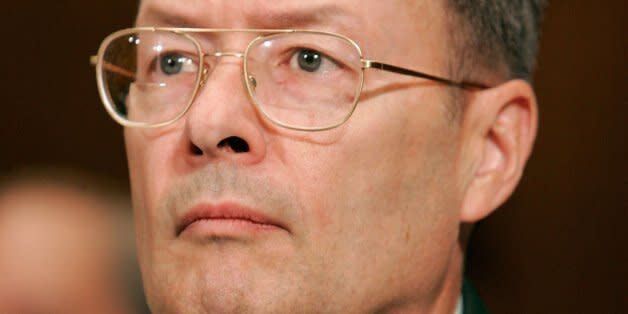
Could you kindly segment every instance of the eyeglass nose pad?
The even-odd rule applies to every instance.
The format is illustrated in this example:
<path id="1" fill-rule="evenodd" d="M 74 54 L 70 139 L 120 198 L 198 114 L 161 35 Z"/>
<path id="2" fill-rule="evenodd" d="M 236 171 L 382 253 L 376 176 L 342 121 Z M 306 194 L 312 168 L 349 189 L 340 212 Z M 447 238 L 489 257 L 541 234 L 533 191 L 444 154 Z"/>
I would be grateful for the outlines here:
<path id="1" fill-rule="evenodd" d="M 200 84 L 199 84 L 202 88 L 206 83 L 207 79 L 209 76 L 209 69 L 206 67 L 204 67 L 201 74 Z"/>
<path id="2" fill-rule="evenodd" d="M 248 75 L 248 79 L 251 87 L 254 89 L 257 87 L 257 82 L 254 76 L 250 75 Z"/>

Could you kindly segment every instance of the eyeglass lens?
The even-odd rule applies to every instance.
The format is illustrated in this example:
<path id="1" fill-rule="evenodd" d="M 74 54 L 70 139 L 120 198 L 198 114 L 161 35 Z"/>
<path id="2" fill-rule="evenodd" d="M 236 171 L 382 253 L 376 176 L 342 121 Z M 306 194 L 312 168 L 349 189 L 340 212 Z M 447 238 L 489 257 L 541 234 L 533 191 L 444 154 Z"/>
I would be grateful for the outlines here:
<path id="1" fill-rule="evenodd" d="M 258 38 L 251 43 L 246 54 L 245 82 L 255 104 L 273 122 L 289 127 L 311 129 L 332 127 L 345 121 L 353 111 L 362 81 L 362 71 L 359 51 L 352 43 L 343 38 L 323 33 L 307 32 L 279 33 Z M 200 66 L 201 53 L 192 39 L 182 34 L 169 31 L 140 31 L 131 34 L 127 33 L 111 40 L 104 51 L 101 69 L 103 84 L 113 111 L 124 120 L 149 124 L 157 124 L 175 119 L 184 112 L 194 99 L 198 81 L 203 68 L 209 72 L 219 71 L 220 58 L 213 56 L 211 50 L 205 50 L 204 64 Z"/>

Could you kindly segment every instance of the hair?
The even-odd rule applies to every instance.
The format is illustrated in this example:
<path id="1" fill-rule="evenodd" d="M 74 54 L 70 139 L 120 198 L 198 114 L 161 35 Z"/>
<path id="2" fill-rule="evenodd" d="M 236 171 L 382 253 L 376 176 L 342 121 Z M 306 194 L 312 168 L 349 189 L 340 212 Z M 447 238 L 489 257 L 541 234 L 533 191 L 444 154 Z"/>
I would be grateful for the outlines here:
<path id="1" fill-rule="evenodd" d="M 547 1 L 541 0 L 446 0 L 450 24 L 452 28 L 451 37 L 454 51 L 452 65 L 452 76 L 461 79 L 473 79 L 478 80 L 478 75 L 495 77 L 491 80 L 520 79 L 531 81 L 537 53 L 543 10 Z"/>

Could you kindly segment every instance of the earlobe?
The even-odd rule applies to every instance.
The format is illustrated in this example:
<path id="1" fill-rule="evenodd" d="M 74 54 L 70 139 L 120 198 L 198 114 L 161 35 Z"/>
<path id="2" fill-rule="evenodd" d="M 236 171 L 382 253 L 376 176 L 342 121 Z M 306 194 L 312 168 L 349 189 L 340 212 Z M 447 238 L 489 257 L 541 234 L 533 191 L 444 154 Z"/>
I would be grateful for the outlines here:
<path id="1" fill-rule="evenodd" d="M 527 82 L 519 80 L 513 80 L 491 89 L 480 92 L 474 99 L 473 104 L 468 104 L 467 120 L 472 121 L 473 128 L 467 128 L 467 141 L 471 147 L 467 151 L 474 152 L 471 172 L 461 211 L 461 221 L 469 223 L 477 222 L 487 216 L 508 199 L 518 184 L 531 151 L 536 133 L 537 123 L 537 106 L 534 94 L 530 86 Z"/>

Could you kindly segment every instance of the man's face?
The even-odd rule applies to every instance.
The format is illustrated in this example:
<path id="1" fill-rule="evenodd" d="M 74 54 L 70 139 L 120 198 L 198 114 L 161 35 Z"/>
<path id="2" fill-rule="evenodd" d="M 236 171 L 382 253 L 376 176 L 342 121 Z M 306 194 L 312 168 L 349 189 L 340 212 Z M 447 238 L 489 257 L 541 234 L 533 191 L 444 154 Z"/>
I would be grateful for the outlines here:
<path id="1" fill-rule="evenodd" d="M 125 132 L 135 208 L 140 262 L 150 305 L 156 313 L 254 312 L 259 313 L 364 312 L 393 309 L 408 304 L 427 306 L 441 291 L 444 278 L 452 269 L 451 257 L 457 243 L 463 189 L 460 127 L 451 116 L 451 101 L 446 88 L 422 80 L 366 69 L 365 86 L 358 107 L 347 123 L 333 130 L 321 132 L 290 131 L 272 125 L 255 110 L 243 86 L 240 59 L 225 58 L 214 70 L 187 114 L 173 125 L 156 129 L 127 128 Z M 449 55 L 444 10 L 439 1 L 204 1 L 143 0 L 137 25 L 184 26 L 223 28 L 304 28 L 337 32 L 353 39 L 361 46 L 365 57 L 446 76 Z M 252 35 L 237 35 L 220 47 L 224 51 L 243 51 Z M 201 42 L 212 39 L 196 33 Z M 299 15 L 302 19 L 284 18 Z"/>

